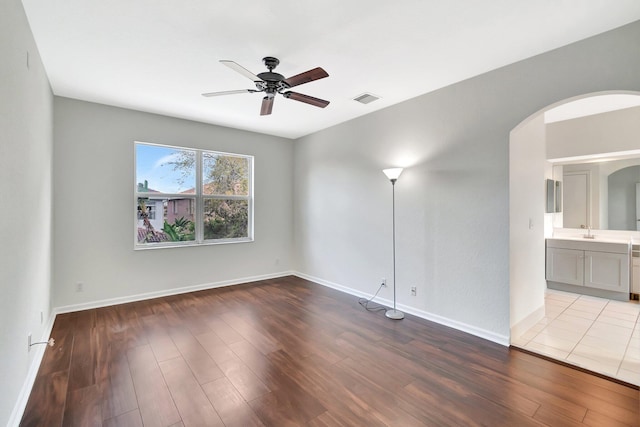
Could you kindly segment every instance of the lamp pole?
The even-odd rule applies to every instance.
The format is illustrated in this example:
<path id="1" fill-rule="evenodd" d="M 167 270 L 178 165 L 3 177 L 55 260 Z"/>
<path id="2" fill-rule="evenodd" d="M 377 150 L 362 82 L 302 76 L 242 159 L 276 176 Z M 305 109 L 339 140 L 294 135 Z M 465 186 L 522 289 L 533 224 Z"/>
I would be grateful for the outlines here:
<path id="1" fill-rule="evenodd" d="M 404 314 L 396 309 L 396 243 L 395 220 L 395 184 L 403 169 L 401 168 L 384 169 L 383 171 L 391 181 L 392 187 L 392 246 L 393 268 L 393 309 L 385 311 L 385 316 L 395 320 L 399 320 L 404 318 Z"/>

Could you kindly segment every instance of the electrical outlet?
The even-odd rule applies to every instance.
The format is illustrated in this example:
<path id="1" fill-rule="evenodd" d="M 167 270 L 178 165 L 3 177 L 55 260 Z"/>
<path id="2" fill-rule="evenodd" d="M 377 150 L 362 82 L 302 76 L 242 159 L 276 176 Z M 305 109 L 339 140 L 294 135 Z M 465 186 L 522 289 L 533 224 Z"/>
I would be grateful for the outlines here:
<path id="1" fill-rule="evenodd" d="M 84 288 L 84 286 L 82 282 L 77 282 L 76 285 L 76 292 L 83 292 Z"/>
<path id="2" fill-rule="evenodd" d="M 387 287 L 386 278 L 381 278 L 381 286 L 383 287 Z"/>
<path id="3" fill-rule="evenodd" d="M 411 294 L 412 296 L 416 296 L 417 292 L 417 288 L 415 286 L 410 288 L 411 290 Z"/>
<path id="4" fill-rule="evenodd" d="M 32 335 L 30 332 L 28 335 L 28 352 L 29 352 L 32 345 Z"/>

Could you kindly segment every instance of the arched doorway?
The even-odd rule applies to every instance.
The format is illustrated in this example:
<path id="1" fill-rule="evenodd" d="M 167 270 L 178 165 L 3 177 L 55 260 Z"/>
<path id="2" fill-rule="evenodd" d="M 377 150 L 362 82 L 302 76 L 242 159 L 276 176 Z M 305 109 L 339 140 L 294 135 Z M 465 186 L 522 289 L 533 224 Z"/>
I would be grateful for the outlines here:
<path id="1" fill-rule="evenodd" d="M 578 355 L 570 356 L 580 342 L 571 343 L 583 332 L 568 331 L 563 338 L 562 333 L 543 335 L 552 329 L 546 326 L 565 312 L 576 298 L 572 295 L 553 295 L 559 300 L 550 302 L 545 279 L 545 239 L 562 229 L 562 214 L 545 213 L 546 188 L 545 179 L 559 179 L 558 165 L 600 159 L 614 154 L 640 157 L 640 146 L 637 142 L 640 129 L 629 130 L 637 133 L 635 147 L 620 143 L 586 144 L 575 141 L 562 147 L 552 145 L 551 135 L 546 134 L 549 128 L 561 126 L 550 123 L 580 123 L 580 117 L 609 117 L 623 110 L 640 114 L 640 92 L 613 91 L 587 94 L 558 102 L 542 109 L 521 122 L 510 134 L 510 297 L 511 341 L 513 345 L 585 367 Z M 640 372 L 633 375 L 626 372 L 619 376 L 611 368 L 606 370 L 593 367 L 593 370 L 640 385 Z M 626 320 L 633 318 L 632 310 Z M 584 325 L 590 322 L 575 321 Z"/>

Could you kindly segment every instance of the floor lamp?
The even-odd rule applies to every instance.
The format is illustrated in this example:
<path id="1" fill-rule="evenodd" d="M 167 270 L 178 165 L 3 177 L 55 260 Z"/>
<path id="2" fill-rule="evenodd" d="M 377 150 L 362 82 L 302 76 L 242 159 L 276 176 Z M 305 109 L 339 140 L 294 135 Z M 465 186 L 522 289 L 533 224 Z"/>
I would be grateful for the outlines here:
<path id="1" fill-rule="evenodd" d="M 399 320 L 404 318 L 404 314 L 396 309 L 396 271 L 395 248 L 395 183 L 402 172 L 404 168 L 392 168 L 388 169 L 384 169 L 383 171 L 390 181 L 392 185 L 392 227 L 393 241 L 392 245 L 393 249 L 393 309 L 387 310 L 385 314 L 388 318 Z"/>

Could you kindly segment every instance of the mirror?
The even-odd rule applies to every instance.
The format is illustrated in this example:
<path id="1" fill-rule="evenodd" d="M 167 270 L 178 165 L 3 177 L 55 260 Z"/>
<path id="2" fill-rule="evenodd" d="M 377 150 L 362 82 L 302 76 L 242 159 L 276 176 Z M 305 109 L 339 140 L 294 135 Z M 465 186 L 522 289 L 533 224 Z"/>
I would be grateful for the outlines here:
<path id="1" fill-rule="evenodd" d="M 640 217 L 640 158 L 626 158 L 623 159 L 573 164 L 557 165 L 561 170 L 554 171 L 554 176 L 560 177 L 563 184 L 563 203 L 562 224 L 563 228 L 585 228 L 589 226 L 594 229 L 623 230 L 635 231 L 639 229 Z"/>
<path id="2" fill-rule="evenodd" d="M 546 213 L 556 213 L 562 211 L 562 191 L 561 187 L 562 183 L 551 179 L 546 179 L 546 193 L 547 197 L 546 206 Z"/>

